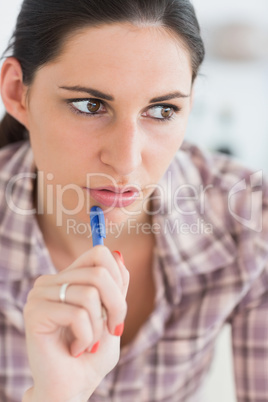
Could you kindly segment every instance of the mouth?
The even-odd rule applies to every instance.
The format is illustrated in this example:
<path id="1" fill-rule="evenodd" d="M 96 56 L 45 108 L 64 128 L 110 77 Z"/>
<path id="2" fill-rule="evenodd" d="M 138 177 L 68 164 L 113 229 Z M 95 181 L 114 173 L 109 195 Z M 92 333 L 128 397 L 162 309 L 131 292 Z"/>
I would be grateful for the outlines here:
<path id="1" fill-rule="evenodd" d="M 119 208 L 126 207 L 130 205 L 135 202 L 135 201 L 139 196 L 140 192 L 141 191 L 134 187 L 123 188 L 111 187 L 105 187 L 103 188 L 94 188 L 86 189 L 89 191 L 90 195 L 94 200 L 107 207 L 112 207 Z"/>

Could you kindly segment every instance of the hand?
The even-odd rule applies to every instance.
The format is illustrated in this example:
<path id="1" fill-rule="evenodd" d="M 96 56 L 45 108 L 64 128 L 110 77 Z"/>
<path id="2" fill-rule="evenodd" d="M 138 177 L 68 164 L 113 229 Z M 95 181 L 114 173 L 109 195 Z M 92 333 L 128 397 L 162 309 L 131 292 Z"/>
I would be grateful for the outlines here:
<path id="1" fill-rule="evenodd" d="M 117 253 L 111 253 L 105 246 L 97 246 L 82 255 L 68 268 L 55 275 L 43 276 L 37 279 L 33 288 L 30 292 L 24 311 L 28 357 L 34 381 L 34 387 L 27 395 L 31 394 L 31 400 L 41 402 L 46 400 L 51 402 L 86 401 L 104 377 L 118 363 L 120 348 L 120 337 L 114 335 L 117 327 L 123 323 L 126 315 L 127 308 L 125 299 L 129 282 L 129 274 Z M 63 283 L 68 283 L 65 304 L 59 300 L 60 287 Z M 90 353 L 91 349 L 99 341 L 99 347 L 96 353 Z M 102 313 L 103 306 L 107 313 L 107 321 L 103 320 Z"/>

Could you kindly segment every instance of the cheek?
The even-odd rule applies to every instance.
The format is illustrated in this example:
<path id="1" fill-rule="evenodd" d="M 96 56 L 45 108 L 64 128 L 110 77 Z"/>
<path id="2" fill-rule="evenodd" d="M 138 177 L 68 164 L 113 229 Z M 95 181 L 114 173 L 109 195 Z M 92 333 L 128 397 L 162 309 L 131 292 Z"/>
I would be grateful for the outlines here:
<path id="1" fill-rule="evenodd" d="M 68 139 L 68 129 L 64 120 L 51 110 L 45 109 L 43 113 L 39 111 L 43 109 L 41 104 L 38 108 L 32 108 L 29 117 L 29 130 L 31 143 L 33 150 L 37 167 L 41 170 L 48 170 L 48 168 L 52 171 L 56 167 L 61 165 L 68 166 L 67 162 L 65 160 L 67 156 L 69 161 L 73 154 L 72 151 L 74 146 Z"/>
<path id="2" fill-rule="evenodd" d="M 166 131 L 162 133 L 162 134 L 157 140 L 158 144 L 157 145 L 160 152 L 160 157 L 161 155 L 166 159 L 172 159 L 175 154 L 181 146 L 184 139 L 185 132 L 186 128 L 186 124 L 183 122 L 178 123 L 180 124 L 174 124 L 174 126 L 170 125 L 170 127 L 166 129 Z"/>
<path id="3" fill-rule="evenodd" d="M 171 131 L 168 135 L 164 135 L 161 139 L 159 137 L 157 141 L 151 141 L 150 146 L 146 148 L 148 149 L 147 158 L 144 158 L 144 162 L 147 166 L 148 170 L 150 174 L 151 181 L 157 183 L 167 170 L 175 155 L 181 146 L 184 138 L 184 132 L 180 133 L 176 132 L 172 133 Z"/>

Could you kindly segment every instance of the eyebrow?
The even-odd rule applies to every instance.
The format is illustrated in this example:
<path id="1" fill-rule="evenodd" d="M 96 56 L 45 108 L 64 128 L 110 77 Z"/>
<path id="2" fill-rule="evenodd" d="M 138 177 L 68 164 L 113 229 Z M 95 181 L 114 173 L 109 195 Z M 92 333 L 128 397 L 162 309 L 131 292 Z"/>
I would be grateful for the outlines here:
<path id="1" fill-rule="evenodd" d="M 109 101 L 113 101 L 115 100 L 113 96 L 108 94 L 106 94 L 98 90 L 81 86 L 61 86 L 58 88 L 62 89 L 75 92 L 81 92 L 86 93 L 91 96 Z M 149 103 L 153 103 L 165 101 L 177 98 L 187 98 L 191 96 L 189 95 L 184 94 L 179 91 L 175 91 L 175 92 L 164 95 L 157 97 L 154 98 L 149 101 Z"/>

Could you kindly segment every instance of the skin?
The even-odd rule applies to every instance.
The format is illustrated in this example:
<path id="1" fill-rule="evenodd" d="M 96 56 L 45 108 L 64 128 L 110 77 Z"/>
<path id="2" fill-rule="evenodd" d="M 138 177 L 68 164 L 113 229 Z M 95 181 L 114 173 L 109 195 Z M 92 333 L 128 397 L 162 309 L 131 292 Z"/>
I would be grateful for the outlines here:
<path id="1" fill-rule="evenodd" d="M 137 224 L 151 221 L 144 207 L 152 192 L 148 185 L 157 184 L 167 169 L 175 153 L 182 143 L 192 102 L 192 75 L 190 55 L 180 40 L 160 27 L 147 26 L 139 27 L 126 23 L 92 28 L 86 28 L 78 32 L 65 44 L 59 57 L 38 70 L 30 87 L 24 86 L 19 62 L 12 58 L 6 60 L 1 71 L 1 96 L 8 112 L 28 128 L 30 135 L 36 166 L 44 174 L 45 184 L 53 185 L 53 192 L 57 186 L 75 185 L 79 190 L 80 197 L 87 195 L 87 174 L 95 174 L 91 186 L 95 188 L 112 184 L 107 177 L 119 186 L 136 185 L 141 189 L 140 196 L 130 207 L 109 209 L 89 198 L 78 213 L 72 214 L 71 218 L 81 223 L 89 223 L 88 206 L 97 205 L 103 207 L 108 225 L 125 223 L 136 211 Z M 150 260 L 153 244 L 151 235 L 142 240 L 138 261 L 136 255 L 135 233 L 123 231 L 119 239 L 108 233 L 105 247 L 99 247 L 89 250 L 89 240 L 85 237 L 66 233 L 67 220 L 71 217 L 64 210 L 73 210 L 77 205 L 77 194 L 70 190 L 62 199 L 62 206 L 56 208 L 55 197 L 53 203 L 53 215 L 41 214 L 37 217 L 48 248 L 57 261 L 65 261 L 57 266 L 59 273 L 51 277 L 40 277 L 30 294 L 25 310 L 25 317 L 29 359 L 36 386 L 25 395 L 25 401 L 34 400 L 42 401 L 44 396 L 51 401 L 79 401 L 87 399 L 101 380 L 118 361 L 119 338 L 113 335 L 116 326 L 125 320 L 127 309 L 125 300 L 129 282 L 129 274 L 119 257 L 109 251 L 114 249 L 127 250 L 127 267 L 135 279 L 140 265 L 146 275 L 143 285 L 145 293 L 152 283 Z M 95 98 L 83 92 L 59 88 L 71 86 L 89 87 L 113 96 L 114 101 L 104 101 L 98 116 L 88 116 L 77 114 L 67 101 L 72 98 Z M 173 105 L 181 110 L 170 121 L 160 122 L 161 110 L 153 108 L 157 105 Z M 150 99 L 179 91 L 187 96 L 150 104 Z M 66 282 L 71 283 L 67 291 L 67 304 L 58 303 L 59 286 Z M 96 354 L 86 353 L 76 359 L 72 357 L 90 348 L 100 340 L 100 348 Z M 36 202 L 43 201 L 46 213 L 47 195 L 45 191 L 39 193 Z M 107 325 L 100 318 L 102 304 L 107 310 Z M 134 279 L 131 293 L 135 295 L 139 281 Z M 58 216 L 62 217 L 61 225 L 57 226 Z M 49 174 L 53 174 L 53 180 L 47 180 Z M 69 329 L 62 330 L 68 324 Z"/>

